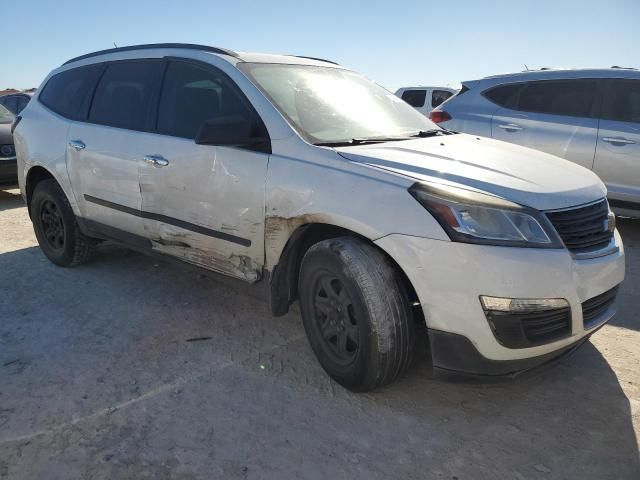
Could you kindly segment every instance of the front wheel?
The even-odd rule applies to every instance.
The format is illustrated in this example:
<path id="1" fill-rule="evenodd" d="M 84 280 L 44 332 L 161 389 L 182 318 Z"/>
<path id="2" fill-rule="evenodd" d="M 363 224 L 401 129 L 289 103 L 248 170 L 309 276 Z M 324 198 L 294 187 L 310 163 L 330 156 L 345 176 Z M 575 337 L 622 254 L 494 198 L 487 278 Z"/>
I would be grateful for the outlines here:
<path id="1" fill-rule="evenodd" d="M 311 346 L 321 365 L 330 376 L 340 384 L 353 391 L 367 391 L 391 382 L 404 372 L 411 362 L 414 344 L 414 327 L 411 308 L 401 279 L 388 258 L 372 245 L 356 238 L 342 237 L 318 242 L 308 250 L 302 261 L 299 280 L 299 296 L 304 326 Z"/>

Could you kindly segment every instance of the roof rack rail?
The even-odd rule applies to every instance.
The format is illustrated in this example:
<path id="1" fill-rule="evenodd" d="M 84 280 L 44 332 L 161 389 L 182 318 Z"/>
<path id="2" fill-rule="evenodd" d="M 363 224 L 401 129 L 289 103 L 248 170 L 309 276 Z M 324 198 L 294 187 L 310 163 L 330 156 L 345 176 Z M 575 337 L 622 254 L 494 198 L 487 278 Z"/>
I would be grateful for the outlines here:
<path id="1" fill-rule="evenodd" d="M 324 62 L 336 65 L 340 65 L 336 62 L 325 59 L 316 57 L 297 55 L 289 55 L 298 58 L 308 59 L 317 61 Z"/>
<path id="2" fill-rule="evenodd" d="M 637 70 L 636 68 L 632 67 L 626 67 L 615 65 L 610 68 L 615 69 L 632 70 Z"/>
<path id="3" fill-rule="evenodd" d="M 155 44 L 145 44 L 114 48 L 98 51 L 73 58 L 62 64 L 64 65 L 81 60 L 101 55 L 122 52 L 140 50 L 164 48 L 176 48 L 197 50 L 220 54 L 228 55 L 234 57 L 238 57 L 237 53 L 231 50 L 203 45 L 180 43 L 159 43 Z"/>

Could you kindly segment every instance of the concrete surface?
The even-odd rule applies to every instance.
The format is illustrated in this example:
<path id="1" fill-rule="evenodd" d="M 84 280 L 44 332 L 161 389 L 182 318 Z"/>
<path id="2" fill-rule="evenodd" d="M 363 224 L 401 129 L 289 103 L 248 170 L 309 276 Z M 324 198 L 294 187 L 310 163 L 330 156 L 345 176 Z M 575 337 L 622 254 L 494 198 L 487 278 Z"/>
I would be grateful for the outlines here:
<path id="1" fill-rule="evenodd" d="M 373 394 L 353 395 L 328 380 L 310 352 L 297 311 L 277 320 L 269 316 L 267 306 L 246 288 L 232 287 L 188 269 L 104 244 L 95 263 L 74 269 L 58 269 L 44 258 L 37 246 L 26 211 L 16 190 L 0 193 L 0 479 L 357 479 L 640 479 L 638 436 L 640 429 L 640 222 L 620 221 L 620 229 L 626 243 L 628 275 L 620 294 L 618 316 L 570 359 L 530 380 L 498 385 L 450 383 L 428 378 L 429 362 L 423 348 L 406 378 Z"/>

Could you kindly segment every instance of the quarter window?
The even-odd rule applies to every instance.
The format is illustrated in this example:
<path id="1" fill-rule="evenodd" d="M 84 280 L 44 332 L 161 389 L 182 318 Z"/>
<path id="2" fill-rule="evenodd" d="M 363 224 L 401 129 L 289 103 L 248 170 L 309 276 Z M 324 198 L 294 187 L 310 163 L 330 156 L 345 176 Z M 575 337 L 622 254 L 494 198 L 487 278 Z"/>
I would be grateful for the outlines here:
<path id="1" fill-rule="evenodd" d="M 51 77 L 40 94 L 39 97 L 40 102 L 55 112 L 65 117 L 76 120 L 85 120 L 93 91 L 100 75 L 105 67 L 101 64 L 96 64 L 90 66 L 73 69 L 62 72 Z"/>
<path id="2" fill-rule="evenodd" d="M 29 101 L 29 98 L 22 96 L 18 98 L 17 111 L 17 113 L 19 113 L 25 108 Z"/>
<path id="3" fill-rule="evenodd" d="M 402 93 L 402 99 L 410 105 L 416 108 L 424 107 L 426 96 L 426 90 L 407 90 Z"/>
<path id="4" fill-rule="evenodd" d="M 640 122 L 640 80 L 629 80 L 617 79 L 610 82 L 604 101 L 602 119 L 626 122 Z"/>
<path id="5" fill-rule="evenodd" d="M 491 101 L 496 104 L 503 107 L 511 107 L 511 99 L 515 97 L 516 93 L 520 91 L 523 85 L 516 83 L 512 84 L 498 86 L 490 89 L 482 93 Z"/>
<path id="6" fill-rule="evenodd" d="M 434 108 L 439 106 L 452 96 L 453 94 L 452 92 L 443 90 L 433 90 L 432 95 L 432 101 L 431 103 Z"/>
<path id="7" fill-rule="evenodd" d="M 155 117 L 155 110 L 163 68 L 163 61 L 128 61 L 109 64 L 97 87 L 89 116 L 90 122 L 127 129 L 145 131 L 150 131 L 154 129 Z"/>
<path id="8" fill-rule="evenodd" d="M 213 68 L 203 67 L 187 62 L 176 61 L 169 63 L 166 74 L 161 95 L 158 114 L 158 133 L 191 139 L 195 139 L 200 129 L 205 122 L 221 116 L 243 116 L 251 121 L 254 117 L 246 103 L 224 74 Z"/>

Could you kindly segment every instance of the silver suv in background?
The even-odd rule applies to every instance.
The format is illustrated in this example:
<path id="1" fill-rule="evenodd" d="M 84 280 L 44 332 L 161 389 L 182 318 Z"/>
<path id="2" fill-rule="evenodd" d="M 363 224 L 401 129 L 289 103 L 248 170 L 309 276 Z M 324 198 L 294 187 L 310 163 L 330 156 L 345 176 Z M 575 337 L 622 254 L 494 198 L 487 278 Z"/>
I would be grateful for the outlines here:
<path id="1" fill-rule="evenodd" d="M 493 76 L 478 80 L 464 82 L 460 92 L 431 113 L 430 118 L 447 129 L 489 137 L 537 149 L 570 160 L 594 171 L 606 183 L 610 205 L 621 214 L 640 217 L 640 70 L 613 67 L 609 69 L 528 71 L 514 74 Z"/>

